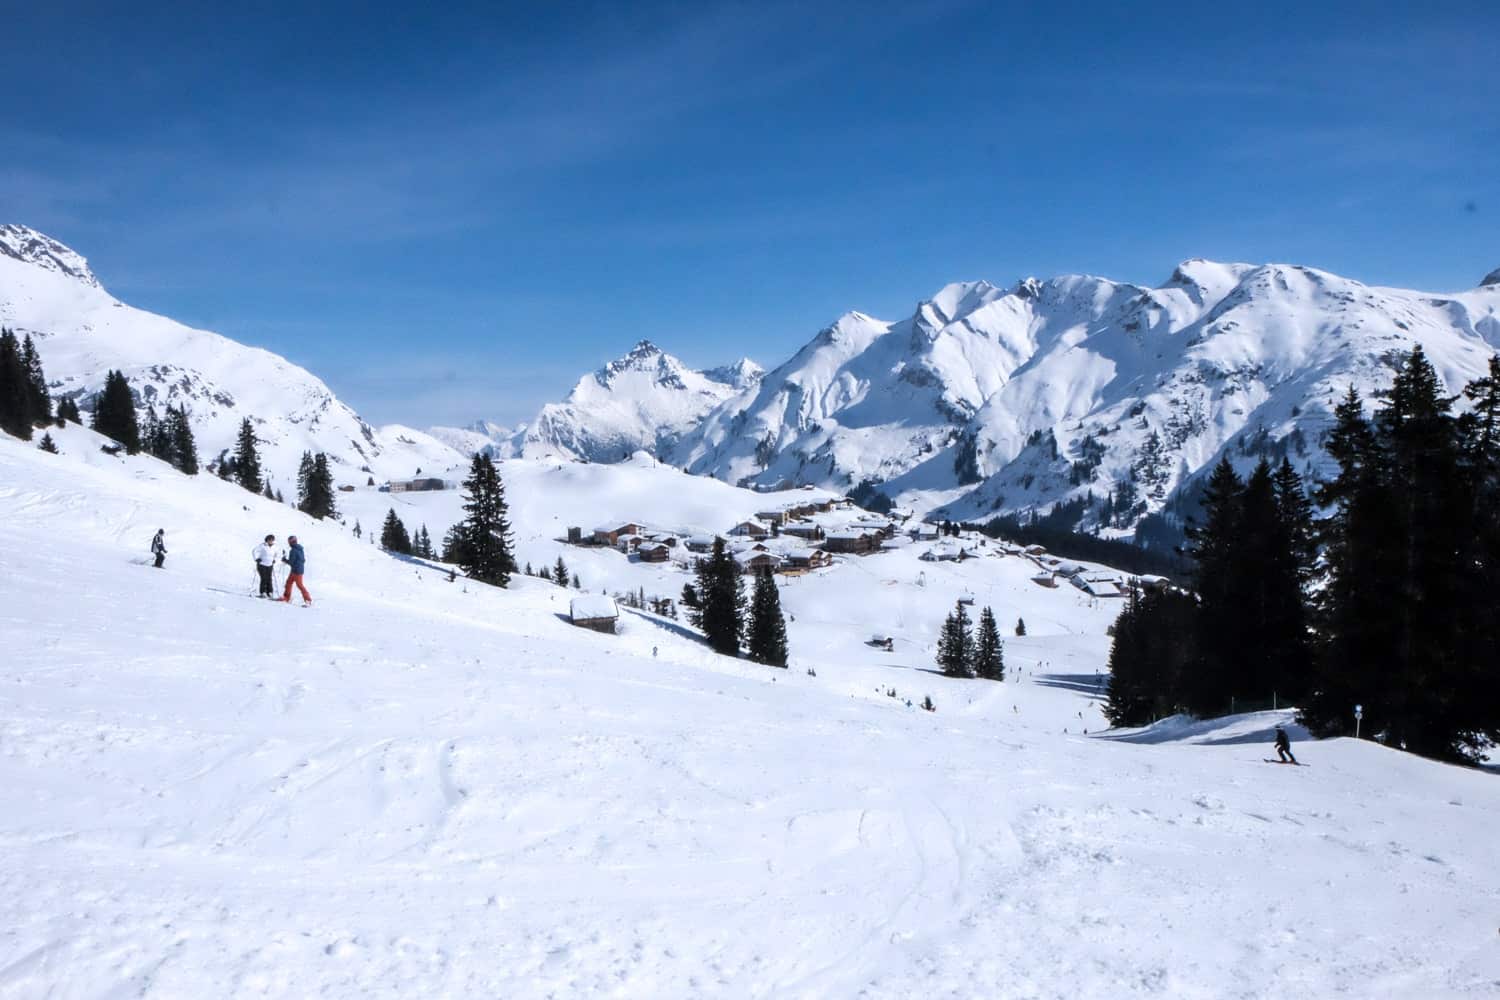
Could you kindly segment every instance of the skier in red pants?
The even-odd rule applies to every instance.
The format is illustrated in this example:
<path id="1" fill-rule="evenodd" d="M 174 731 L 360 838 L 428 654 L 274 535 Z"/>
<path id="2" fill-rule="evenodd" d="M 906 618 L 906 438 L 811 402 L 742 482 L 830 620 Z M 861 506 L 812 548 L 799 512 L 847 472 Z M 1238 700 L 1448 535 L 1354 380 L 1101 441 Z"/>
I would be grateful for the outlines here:
<path id="1" fill-rule="evenodd" d="M 303 582 L 303 576 L 305 569 L 305 552 L 295 536 L 290 536 L 288 540 L 289 548 L 287 555 L 283 557 L 283 562 L 288 564 L 290 571 L 285 586 L 283 596 L 277 600 L 283 602 L 290 602 L 293 585 L 300 591 L 305 606 L 311 606 L 312 600 Z"/>

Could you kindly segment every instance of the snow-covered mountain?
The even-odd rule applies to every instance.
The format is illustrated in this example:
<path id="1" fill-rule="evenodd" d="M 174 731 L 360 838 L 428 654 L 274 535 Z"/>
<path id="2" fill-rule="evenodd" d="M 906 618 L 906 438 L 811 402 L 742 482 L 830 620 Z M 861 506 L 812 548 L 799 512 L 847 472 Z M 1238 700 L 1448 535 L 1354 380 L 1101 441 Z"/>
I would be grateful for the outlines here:
<path id="1" fill-rule="evenodd" d="M 761 380 L 758 388 L 719 407 L 668 456 L 692 471 L 758 487 L 809 483 L 842 490 L 870 484 L 904 505 L 962 518 L 1050 507 L 1073 498 L 1124 498 L 1111 525 L 1094 512 L 1090 527 L 1120 531 L 1161 507 L 1226 449 L 1242 464 L 1285 454 L 1315 472 L 1333 404 L 1352 383 L 1369 399 L 1386 390 L 1402 354 L 1421 343 L 1453 392 L 1480 374 L 1500 342 L 1500 278 L 1493 274 L 1475 291 L 1446 295 L 1378 288 L 1307 267 L 1188 261 L 1159 289 L 1077 275 L 1022 281 L 1008 291 L 984 282 L 951 284 L 897 323 L 849 312 Z"/>
<path id="2" fill-rule="evenodd" d="M 580 380 L 562 403 L 546 404 L 520 436 L 518 453 L 531 457 L 557 456 L 595 461 L 616 461 L 642 449 L 660 455 L 669 452 L 683 434 L 695 428 L 708 412 L 757 383 L 763 371 L 748 359 L 720 368 L 697 372 L 645 339 L 628 353 Z"/>
<path id="3" fill-rule="evenodd" d="M 202 459 L 207 463 L 232 446 L 241 420 L 249 415 L 257 429 L 263 466 L 276 486 L 289 492 L 303 450 L 327 451 L 339 482 L 412 475 L 419 468 L 442 469 L 461 461 L 463 455 L 424 432 L 402 427 L 375 429 L 341 401 L 316 376 L 274 354 L 128 306 L 112 297 L 93 275 L 85 258 L 57 241 L 24 226 L 0 225 L 0 325 L 34 338 L 55 397 L 73 397 L 86 412 L 110 368 L 124 371 L 142 407 L 187 406 Z"/>

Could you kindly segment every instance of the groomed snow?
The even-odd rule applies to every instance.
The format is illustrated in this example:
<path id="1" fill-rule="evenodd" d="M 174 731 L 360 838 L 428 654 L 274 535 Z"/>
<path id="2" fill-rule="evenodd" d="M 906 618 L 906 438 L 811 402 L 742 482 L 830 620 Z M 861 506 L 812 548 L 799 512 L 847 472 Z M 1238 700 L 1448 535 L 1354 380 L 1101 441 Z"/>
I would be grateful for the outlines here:
<path id="1" fill-rule="evenodd" d="M 680 625 L 625 611 L 616 637 L 568 626 L 568 592 L 530 578 L 503 592 L 459 582 L 208 477 L 187 480 L 150 459 L 107 459 L 87 430 L 56 432 L 62 456 L 0 436 L 0 817 L 0 996 L 1259 997 L 1486 997 L 1500 992 L 1496 778 L 1345 740 L 1295 745 L 1305 769 L 1263 764 L 1276 714 L 1098 737 L 1095 695 L 1112 605 L 1031 585 L 1018 557 L 921 564 L 918 545 L 825 570 L 786 585 L 794 667 L 782 671 L 714 657 Z M 932 674 L 921 632 L 962 587 L 1028 621 L 1028 637 L 1007 640 L 1008 682 L 951 681 Z M 267 531 L 298 534 L 307 549 L 311 610 L 252 599 L 250 547 Z M 518 527 L 540 556 L 554 525 L 529 526 L 559 473 L 507 462 Z M 657 469 L 628 467 L 590 480 L 600 520 L 638 505 Z M 168 528 L 167 568 L 151 570 L 145 550 L 156 527 Z M 599 552 L 601 573 L 666 572 Z M 863 645 L 875 631 L 898 637 L 894 654 Z M 905 706 L 930 693 L 936 714 Z"/>

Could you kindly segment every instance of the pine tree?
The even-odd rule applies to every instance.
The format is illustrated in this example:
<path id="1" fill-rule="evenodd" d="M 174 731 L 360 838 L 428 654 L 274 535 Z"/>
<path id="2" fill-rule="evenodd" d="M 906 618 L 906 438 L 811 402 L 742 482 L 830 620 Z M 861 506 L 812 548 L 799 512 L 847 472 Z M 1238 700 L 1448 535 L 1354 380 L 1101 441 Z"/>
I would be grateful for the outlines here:
<path id="1" fill-rule="evenodd" d="M 468 559 L 464 525 L 462 523 L 451 526 L 445 533 L 442 543 L 441 561 L 462 566 Z"/>
<path id="2" fill-rule="evenodd" d="M 699 590 L 702 628 L 711 648 L 724 655 L 738 656 L 741 645 L 745 604 L 743 579 L 734 560 L 728 553 L 723 538 L 716 538 L 710 558 L 705 562 Z"/>
<path id="3" fill-rule="evenodd" d="M 578 590 L 582 589 L 581 581 L 579 576 L 575 571 L 572 576 L 571 584 L 573 589 Z"/>
<path id="4" fill-rule="evenodd" d="M 961 602 L 957 602 L 954 611 L 946 617 L 940 635 L 937 654 L 937 664 L 945 676 L 966 678 L 972 676 L 971 667 L 974 660 L 974 641 L 970 629 L 971 624 L 965 605 Z"/>
<path id="5" fill-rule="evenodd" d="M 973 675 L 984 679 L 1004 681 L 1003 646 L 993 609 L 987 606 L 981 612 L 977 634 L 974 646 L 974 659 L 970 669 Z"/>
<path id="6" fill-rule="evenodd" d="M 276 494 L 269 479 L 266 479 L 262 495 L 267 499 L 274 501 L 276 497 Z"/>
<path id="7" fill-rule="evenodd" d="M 76 401 L 70 397 L 65 397 L 58 402 L 57 409 L 57 416 L 59 421 L 70 421 L 75 424 L 81 424 L 81 418 Z"/>
<path id="8" fill-rule="evenodd" d="M 1184 699 L 1190 710 L 1202 717 L 1228 713 L 1233 695 L 1251 671 L 1244 661 L 1254 653 L 1246 648 L 1247 633 L 1237 561 L 1236 541 L 1242 526 L 1242 482 L 1225 456 L 1219 460 L 1208 479 L 1202 503 L 1202 523 L 1192 525 L 1187 532 L 1195 568 L 1194 587 L 1199 596 L 1197 651 L 1201 660 L 1185 680 Z"/>
<path id="9" fill-rule="evenodd" d="M 759 663 L 780 667 L 787 667 L 788 651 L 787 633 L 779 599 L 779 592 L 773 576 L 769 571 L 757 574 L 751 603 L 747 642 L 747 651 L 750 659 Z"/>
<path id="10" fill-rule="evenodd" d="M 1023 637 L 1027 635 L 1026 626 L 1023 618 L 1018 618 L 1015 628 L 1015 635 L 1018 637 Z"/>
<path id="11" fill-rule="evenodd" d="M 52 404 L 40 358 L 30 334 L 26 334 L 20 350 L 20 361 L 26 377 L 28 406 L 31 421 L 36 426 L 52 421 Z"/>
<path id="12" fill-rule="evenodd" d="M 503 484 L 490 458 L 478 452 L 473 459 L 469 478 L 464 482 L 465 494 L 464 509 L 468 515 L 463 527 L 463 558 L 460 563 L 471 577 L 482 582 L 503 587 L 508 585 L 510 575 L 515 571 Z"/>
<path id="13" fill-rule="evenodd" d="M 134 399 L 127 378 L 119 370 L 112 370 L 107 374 L 103 389 L 96 398 L 93 416 L 93 429 L 123 445 L 129 455 L 140 452 L 140 436 Z"/>
<path id="14" fill-rule="evenodd" d="M 257 447 L 257 440 L 251 419 L 247 417 L 242 420 L 238 434 L 234 462 L 234 476 L 237 483 L 249 492 L 260 494 L 262 487 L 262 477 Z"/>
<path id="15" fill-rule="evenodd" d="M 23 359 L 21 346 L 13 332 L 8 329 L 0 329 L 0 429 L 23 440 L 31 440 L 33 423 L 32 417 L 33 409 L 32 389 L 26 364 Z"/>
<path id="16" fill-rule="evenodd" d="M 190 422 L 184 406 L 180 404 L 176 409 L 169 407 L 165 421 L 166 429 L 171 441 L 171 462 L 178 470 L 187 475 L 196 475 L 199 470 L 199 461 L 194 437 Z"/>
<path id="17" fill-rule="evenodd" d="M 52 454 L 57 454 L 58 450 L 49 432 L 44 434 L 38 446 L 41 451 Z"/>
<path id="18" fill-rule="evenodd" d="M 380 539 L 380 546 L 388 552 L 405 555 L 412 555 L 412 543 L 406 528 L 394 510 L 390 508 L 383 524 Z"/>
<path id="19" fill-rule="evenodd" d="M 701 605 L 698 589 L 691 583 L 686 583 L 683 587 L 678 603 L 687 610 L 687 619 L 694 628 L 702 628 Z"/>
<path id="20" fill-rule="evenodd" d="M 1109 660 L 1109 699 L 1104 711 L 1113 726 L 1143 726 L 1180 710 L 1184 675 L 1192 670 L 1198 659 L 1194 646 L 1197 607 L 1193 597 L 1180 591 L 1163 589 L 1146 594 L 1132 587 L 1126 603 L 1113 625 L 1113 640 Z"/>
<path id="21" fill-rule="evenodd" d="M 313 457 L 311 451 L 305 450 L 300 458 L 297 476 L 296 508 L 305 513 L 309 513 L 311 509 L 312 498 L 311 493 L 312 488 L 311 484 L 314 468 Z"/>
<path id="22" fill-rule="evenodd" d="M 305 451 L 299 463 L 297 508 L 318 520 L 336 517 L 335 493 L 326 453 L 320 452 L 315 455 Z"/>
<path id="23" fill-rule="evenodd" d="M 570 579 L 570 574 L 560 553 L 553 568 L 553 581 L 563 587 L 567 587 Z"/>
<path id="24" fill-rule="evenodd" d="M 551 583 L 553 579 L 551 567 L 543 566 L 537 574 L 538 578 Z"/>

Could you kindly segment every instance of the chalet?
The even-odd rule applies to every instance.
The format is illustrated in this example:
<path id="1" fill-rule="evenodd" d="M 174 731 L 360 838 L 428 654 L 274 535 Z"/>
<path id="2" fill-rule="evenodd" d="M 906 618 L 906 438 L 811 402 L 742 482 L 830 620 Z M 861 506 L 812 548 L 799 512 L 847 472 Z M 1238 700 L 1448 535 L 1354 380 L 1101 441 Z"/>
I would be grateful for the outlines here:
<path id="1" fill-rule="evenodd" d="M 919 523 L 911 528 L 909 532 L 911 538 L 916 541 L 936 541 L 939 537 L 939 531 L 936 525 L 924 523 Z"/>
<path id="2" fill-rule="evenodd" d="M 684 541 L 684 545 L 689 551 L 700 554 L 705 554 L 711 552 L 715 540 L 713 536 L 703 535 L 688 536 Z"/>
<path id="3" fill-rule="evenodd" d="M 756 513 L 755 518 L 768 525 L 781 526 L 786 522 L 788 515 L 786 511 L 782 510 L 775 511 L 764 511 Z"/>
<path id="4" fill-rule="evenodd" d="M 876 551 L 880 545 L 877 534 L 867 531 L 857 530 L 855 531 L 839 531 L 829 534 L 823 544 L 824 550 L 831 553 L 842 553 L 865 554 Z"/>
<path id="5" fill-rule="evenodd" d="M 439 478 L 415 478 L 410 480 L 394 480 L 390 482 L 388 492 L 394 493 L 405 492 L 416 492 L 441 491 L 448 488 L 446 482 Z"/>
<path id="6" fill-rule="evenodd" d="M 662 563 L 670 560 L 671 548 L 666 544 L 659 542 L 647 542 L 637 547 L 637 552 L 641 561 L 651 563 Z"/>
<path id="7" fill-rule="evenodd" d="M 1037 544 L 1025 546 L 1024 553 L 1031 556 L 1041 556 L 1046 555 L 1047 550 L 1044 546 Z"/>
<path id="8" fill-rule="evenodd" d="M 618 536 L 615 546 L 619 551 L 628 555 L 629 553 L 637 550 L 644 540 L 640 534 L 634 533 L 623 533 Z"/>
<path id="9" fill-rule="evenodd" d="M 1070 582 L 1076 587 L 1093 597 L 1106 598 L 1117 598 L 1123 596 L 1123 592 L 1120 587 L 1118 578 L 1110 574 L 1097 572 L 1080 572 L 1075 574 L 1070 578 Z"/>
<path id="10" fill-rule="evenodd" d="M 822 541 L 826 534 L 821 526 L 812 522 L 796 521 L 786 524 L 782 529 L 782 534 L 788 536 L 811 541 Z"/>
<path id="11" fill-rule="evenodd" d="M 965 547 L 950 539 L 944 539 L 923 552 L 919 557 L 922 561 L 933 562 L 962 561 L 969 558 L 975 558 L 974 554 Z"/>
<path id="12" fill-rule="evenodd" d="M 756 552 L 741 559 L 737 559 L 743 573 L 747 575 L 752 575 L 764 572 L 774 572 L 781 568 L 783 560 L 780 556 L 770 552 Z"/>
<path id="13" fill-rule="evenodd" d="M 804 549 L 798 548 L 789 550 L 783 553 L 783 571 L 791 573 L 796 573 L 809 571 L 831 565 L 832 558 L 826 551 L 814 548 L 810 549 Z"/>
<path id="14" fill-rule="evenodd" d="M 355 488 L 353 485 L 346 484 L 338 486 L 338 490 L 341 492 L 354 492 Z"/>
<path id="15" fill-rule="evenodd" d="M 570 622 L 577 626 L 609 634 L 614 634 L 619 613 L 614 599 L 604 595 L 582 595 L 572 599 L 570 603 Z"/>
<path id="16" fill-rule="evenodd" d="M 769 537 L 771 533 L 769 527 L 761 521 L 752 518 L 737 524 L 727 531 L 729 535 L 739 537 L 762 538 Z"/>
<path id="17" fill-rule="evenodd" d="M 644 527 L 638 523 L 632 522 L 621 523 L 595 528 L 593 532 L 593 539 L 595 544 L 612 546 L 617 546 L 621 535 L 637 535 Z"/>

